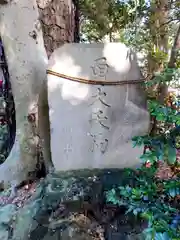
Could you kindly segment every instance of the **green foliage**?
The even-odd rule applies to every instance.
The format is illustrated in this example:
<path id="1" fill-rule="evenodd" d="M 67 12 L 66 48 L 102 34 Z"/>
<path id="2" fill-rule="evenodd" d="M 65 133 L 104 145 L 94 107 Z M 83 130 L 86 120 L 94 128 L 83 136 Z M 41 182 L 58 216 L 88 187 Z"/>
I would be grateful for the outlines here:
<path id="1" fill-rule="evenodd" d="M 109 0 L 80 0 L 80 9 L 83 17 L 81 27 L 82 36 L 84 41 L 103 41 L 105 37 L 109 37 L 109 41 L 120 41 L 133 48 L 138 52 L 143 54 L 142 64 L 143 70 L 146 75 L 154 75 L 153 80 L 146 82 L 146 89 L 150 91 L 148 103 L 148 108 L 155 125 L 155 130 L 146 136 L 138 136 L 133 138 L 133 146 L 135 147 L 144 145 L 146 149 L 140 158 L 142 161 L 142 166 L 138 171 L 136 176 L 132 170 L 127 170 L 127 179 L 131 179 L 128 183 L 111 190 L 107 194 L 108 201 L 121 206 L 126 206 L 128 212 L 147 221 L 148 226 L 144 233 L 146 240 L 161 240 L 180 239 L 180 221 L 176 218 L 179 214 L 180 207 L 175 203 L 180 194 L 179 176 L 175 179 L 164 181 L 158 180 L 155 176 L 158 166 L 158 161 L 164 161 L 172 167 L 180 167 L 177 158 L 177 147 L 180 146 L 180 138 L 179 134 L 180 124 L 180 116 L 178 108 L 173 108 L 172 104 L 160 102 L 159 100 L 162 94 L 160 86 L 172 85 L 178 87 L 178 80 L 180 76 L 180 69 L 179 71 L 180 59 L 178 54 L 169 65 L 167 52 L 172 48 L 174 40 L 178 27 L 176 23 L 179 22 L 179 1 L 167 1 L 167 5 L 164 8 L 165 1 L 148 1 L 140 0 L 136 1 L 132 0 L 123 1 Z M 117 36 L 112 38 L 114 32 Z M 166 10 L 167 16 L 163 15 Z M 172 52 L 177 50 L 172 49 Z"/>
<path id="2" fill-rule="evenodd" d="M 142 163 L 146 163 L 148 161 L 152 164 L 154 164 L 160 160 L 164 160 L 168 162 L 167 163 L 171 165 L 178 164 L 176 160 L 176 137 L 178 137 L 179 133 L 175 126 L 180 124 L 180 115 L 176 114 L 175 110 L 172 109 L 168 107 L 162 106 L 157 103 L 152 101 L 150 105 L 150 111 L 152 115 L 156 117 L 158 121 L 165 121 L 168 125 L 168 127 L 164 126 L 161 133 L 157 135 L 153 136 L 147 135 L 149 136 L 137 136 L 132 139 L 133 141 L 133 145 L 134 147 L 143 145 L 144 144 L 148 150 L 139 158 L 142 160 Z M 173 126 L 168 124 L 174 124 Z"/>
<path id="3" fill-rule="evenodd" d="M 171 166 L 175 167 L 179 167 L 176 155 L 177 149 L 176 140 L 179 136 L 180 116 L 178 113 L 178 107 L 174 108 L 161 104 L 156 100 L 148 100 L 148 106 L 151 116 L 155 118 L 157 122 L 156 134 L 151 134 L 144 136 L 137 136 L 133 138 L 133 147 L 136 147 L 144 145 L 146 149 L 140 158 L 142 160 L 142 164 L 141 168 L 137 170 L 137 174 L 135 176 L 133 170 L 126 170 L 127 176 L 131 177 L 131 181 L 125 185 L 123 185 L 113 189 L 107 193 L 107 201 L 120 206 L 125 206 L 127 209 L 127 214 L 133 214 L 135 217 L 140 218 L 147 222 L 147 227 L 143 233 L 146 240 L 165 240 L 180 239 L 180 207 L 178 201 L 180 194 L 180 176 L 177 175 L 175 179 L 161 180 L 156 177 L 156 173 L 158 169 L 158 161 L 164 161 Z M 159 81 L 165 81 L 169 79 L 168 74 L 172 76 L 176 71 L 167 69 L 162 73 L 163 77 L 160 75 L 152 81 L 155 85 Z"/>
<path id="4" fill-rule="evenodd" d="M 112 33 L 116 33 L 124 29 L 124 27 L 130 23 L 134 22 L 137 15 L 141 10 L 145 8 L 147 2 L 143 0 L 141 1 L 127 1 L 105 0 L 80 0 L 80 10 L 82 14 L 81 21 L 81 26 L 82 40 L 90 41 L 102 41 L 104 37 Z"/>
<path id="5" fill-rule="evenodd" d="M 165 122 L 166 124 L 169 123 L 180 125 L 180 115 L 176 114 L 177 112 L 177 110 L 171 108 L 164 105 L 159 104 L 158 101 L 154 101 L 150 100 L 148 102 L 149 107 L 149 111 L 151 114 L 151 116 L 156 116 L 156 119 L 159 121 Z"/>
<path id="6" fill-rule="evenodd" d="M 125 186 L 120 186 L 111 190 L 112 191 L 107 192 L 107 201 L 120 206 L 125 206 L 127 209 L 127 214 L 132 214 L 138 218 L 144 219 L 147 223 L 147 227 L 144 231 L 145 239 L 150 239 L 148 240 L 157 239 L 167 240 L 174 239 L 180 239 L 180 222 L 178 223 L 178 227 L 174 228 L 173 225 L 174 216 L 179 212 L 178 206 L 175 205 L 173 201 L 177 195 L 180 195 L 180 185 L 179 178 L 175 180 L 167 181 L 162 182 L 154 177 L 155 167 L 149 171 L 149 169 L 141 168 L 137 174 L 137 175 L 133 177 L 133 185 L 130 183 Z M 128 170 L 128 174 L 132 174 L 133 170 Z"/>
<path id="7" fill-rule="evenodd" d="M 168 84 L 173 83 L 177 83 L 180 77 L 180 69 L 178 68 L 170 68 L 166 67 L 163 72 L 160 73 L 155 75 L 153 79 L 154 80 L 148 81 L 146 83 L 146 87 L 150 87 L 156 84 L 164 83 Z"/>

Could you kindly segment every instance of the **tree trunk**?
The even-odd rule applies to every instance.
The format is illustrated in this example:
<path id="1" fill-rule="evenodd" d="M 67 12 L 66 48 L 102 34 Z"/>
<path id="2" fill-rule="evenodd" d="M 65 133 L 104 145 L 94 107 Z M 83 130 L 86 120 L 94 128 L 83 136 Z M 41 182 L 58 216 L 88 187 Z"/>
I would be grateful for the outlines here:
<path id="1" fill-rule="evenodd" d="M 28 178 L 29 174 L 35 173 L 37 165 L 39 161 L 38 155 L 39 147 L 39 131 L 37 122 L 38 118 L 37 119 L 38 112 L 43 104 L 41 103 L 38 109 L 38 102 L 40 97 L 41 89 L 44 88 L 46 82 L 47 76 L 46 77 L 47 55 L 44 46 L 42 32 L 38 18 L 39 17 L 38 12 L 37 5 L 35 0 L 25 0 L 13 1 L 13 0 L 9 3 L 0 5 L 0 32 L 5 50 L 8 66 L 12 91 L 14 97 L 16 114 L 16 135 L 15 142 L 9 155 L 4 163 L 0 167 L 0 181 L 4 181 L 5 183 L 12 182 L 17 185 Z"/>
<path id="2" fill-rule="evenodd" d="M 61 46 L 64 43 L 70 42 L 74 42 L 75 24 L 75 7 L 72 1 L 73 0 L 61 0 L 63 1 L 57 0 L 37 0 L 37 3 L 40 17 L 39 18 L 41 22 L 44 38 L 45 47 L 47 52 L 48 58 L 52 52 L 57 48 Z"/>
<path id="3" fill-rule="evenodd" d="M 75 9 L 74 16 L 74 27 L 75 25 L 74 30 L 74 42 L 79 43 L 80 41 L 80 11 L 79 6 L 80 8 L 79 4 L 79 0 L 75 0 L 74 1 L 73 0 Z"/>
<path id="4" fill-rule="evenodd" d="M 48 56 L 49 57 L 54 50 L 59 47 L 66 42 L 73 42 L 74 38 L 78 36 L 78 29 L 75 23 L 77 16 L 75 16 L 76 11 L 75 6 L 71 0 L 66 0 L 62 1 L 56 0 L 37 0 L 37 4 L 39 12 L 39 19 L 41 23 L 43 33 L 44 41 L 45 48 Z M 38 118 L 40 123 L 39 126 L 41 138 L 43 140 L 42 144 L 43 148 L 43 154 L 45 159 L 51 159 L 50 140 L 50 129 L 49 114 L 49 110 L 47 94 L 47 84 L 42 90 L 40 95 L 39 102 L 40 109 Z M 44 129 L 48 130 L 48 135 L 47 133 Z M 52 160 L 51 165 L 52 167 Z M 48 163 L 45 164 L 48 165 Z"/>
<path id="5" fill-rule="evenodd" d="M 168 4 L 168 0 L 160 0 L 158 1 L 156 0 L 152 2 L 151 9 L 151 13 L 149 25 L 151 35 L 152 39 L 152 44 L 151 48 L 152 48 L 148 56 L 148 61 L 149 75 L 153 76 L 155 72 L 160 72 L 163 70 L 164 66 L 164 62 L 167 61 L 168 51 L 168 33 L 167 24 L 166 24 L 168 20 L 169 11 L 167 8 Z M 162 104 L 167 93 L 167 87 L 166 83 L 164 83 L 160 85 L 162 86 L 156 86 L 159 87 L 159 99 Z M 157 51 L 162 53 L 161 54 L 162 58 L 157 58 L 156 53 Z M 155 91 L 158 89 L 154 89 Z"/>
<path id="6" fill-rule="evenodd" d="M 75 28 L 75 6 L 71 0 L 66 0 L 62 1 L 56 0 L 21 0 L 17 1 L 13 0 L 11 2 L 7 1 L 0 2 L 0 32 L 5 49 L 8 64 L 13 95 L 15 100 L 16 120 L 16 137 L 14 145 L 7 159 L 0 167 L 0 181 L 14 183 L 16 185 L 27 179 L 29 172 L 35 172 L 37 165 L 39 152 L 42 151 L 45 164 L 47 170 L 52 166 L 50 150 L 50 138 L 49 111 L 47 97 L 47 84 L 46 67 L 48 62 L 47 55 L 49 57 L 51 53 L 65 42 L 70 42 L 74 41 L 74 36 L 78 37 L 77 26 Z M 43 148 L 39 149 L 40 145 Z M 77 14 L 76 19 L 77 22 Z"/>

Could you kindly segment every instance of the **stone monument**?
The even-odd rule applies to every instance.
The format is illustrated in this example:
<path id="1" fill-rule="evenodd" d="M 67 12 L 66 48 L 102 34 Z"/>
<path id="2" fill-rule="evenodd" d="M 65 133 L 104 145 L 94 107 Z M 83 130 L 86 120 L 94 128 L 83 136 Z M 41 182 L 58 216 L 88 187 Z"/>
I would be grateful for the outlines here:
<path id="1" fill-rule="evenodd" d="M 135 53 L 130 49 L 121 43 L 93 44 L 75 44 L 65 44 L 54 52 L 49 60 L 48 75 L 48 96 L 51 133 L 51 144 L 52 160 L 56 170 L 61 171 L 81 169 L 110 168 L 136 167 L 140 162 L 139 157 L 143 151 L 142 147 L 133 148 L 131 140 L 133 136 L 146 134 L 149 130 L 150 118 L 146 108 L 146 99 L 145 92 L 143 88 L 143 79 L 137 61 Z"/>

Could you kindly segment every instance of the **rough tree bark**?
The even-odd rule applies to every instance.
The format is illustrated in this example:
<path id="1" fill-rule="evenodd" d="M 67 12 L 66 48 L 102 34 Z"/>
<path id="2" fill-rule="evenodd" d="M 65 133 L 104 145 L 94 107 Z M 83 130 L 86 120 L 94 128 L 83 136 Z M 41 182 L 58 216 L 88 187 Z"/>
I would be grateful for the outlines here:
<path id="1" fill-rule="evenodd" d="M 71 0 L 36 0 L 39 12 L 39 19 L 41 23 L 43 33 L 44 41 L 45 48 L 48 56 L 49 57 L 54 50 L 60 46 L 65 42 L 73 42 L 76 35 L 75 26 L 75 6 Z M 48 117 L 49 110 L 47 96 L 47 86 L 44 86 L 41 92 L 39 100 L 39 104 L 40 108 L 39 115 L 38 119 L 41 124 L 39 124 L 40 128 L 41 137 L 44 141 L 43 155 L 45 156 L 45 159 L 51 159 L 50 148 L 50 130 L 49 115 Z M 46 128 L 47 132 L 44 131 Z"/>
<path id="2" fill-rule="evenodd" d="M 164 59 L 161 60 L 157 58 L 154 54 L 153 48 L 156 51 L 161 51 L 161 53 L 168 56 L 168 27 L 166 23 L 168 22 L 169 13 L 169 9 L 167 8 L 168 4 L 168 0 L 158 0 L 160 1 L 154 0 L 156 1 L 152 1 L 150 10 L 151 12 L 149 24 L 150 31 L 152 39 L 152 51 L 149 52 L 148 59 L 148 64 L 149 72 L 148 70 L 150 76 L 153 76 L 155 72 L 160 72 L 163 70 L 164 66 Z M 166 98 L 168 88 L 166 84 L 165 83 L 160 85 L 157 85 L 155 91 L 158 90 L 159 92 L 159 100 L 162 104 L 164 101 L 165 96 Z"/>
<path id="3" fill-rule="evenodd" d="M 180 23 L 178 27 L 178 28 L 174 42 L 171 52 L 170 61 L 169 59 L 168 67 L 171 68 L 175 68 L 177 57 L 178 57 L 180 48 Z"/>
<path id="4" fill-rule="evenodd" d="M 61 46 L 63 43 L 68 42 L 74 42 L 75 24 L 75 6 L 72 0 L 37 0 L 37 3 L 39 11 L 39 18 L 41 22 L 43 32 L 45 47 L 47 52 L 48 58 L 52 52 L 57 48 Z"/>

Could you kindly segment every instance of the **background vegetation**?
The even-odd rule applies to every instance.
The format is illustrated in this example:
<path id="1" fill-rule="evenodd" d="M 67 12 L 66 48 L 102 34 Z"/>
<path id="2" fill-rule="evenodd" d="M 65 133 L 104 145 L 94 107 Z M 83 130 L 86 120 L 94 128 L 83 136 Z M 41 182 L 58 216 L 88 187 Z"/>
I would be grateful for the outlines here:
<path id="1" fill-rule="evenodd" d="M 180 5 L 179 1 L 159 0 L 129 0 L 125 1 L 109 0 L 80 0 L 80 16 L 81 42 L 122 42 L 131 47 L 137 52 L 139 63 L 146 80 L 145 84 L 148 98 L 148 107 L 151 114 L 152 122 L 152 126 L 149 135 L 145 136 L 138 136 L 133 139 L 134 146 L 144 144 L 144 154 L 140 157 L 142 161 L 142 167 L 135 172 L 127 169 L 127 178 L 129 178 L 129 184 L 115 188 L 107 193 L 107 201 L 111 202 L 120 206 L 126 206 L 127 212 L 147 221 L 147 227 L 145 231 L 145 239 L 167 240 L 174 239 L 180 239 L 180 173 L 179 169 L 180 125 L 179 103 L 180 75 L 180 57 L 179 53 L 180 47 Z M 164 178 L 162 174 L 158 175 L 161 166 L 166 166 L 166 172 L 170 171 L 169 177 Z"/>

